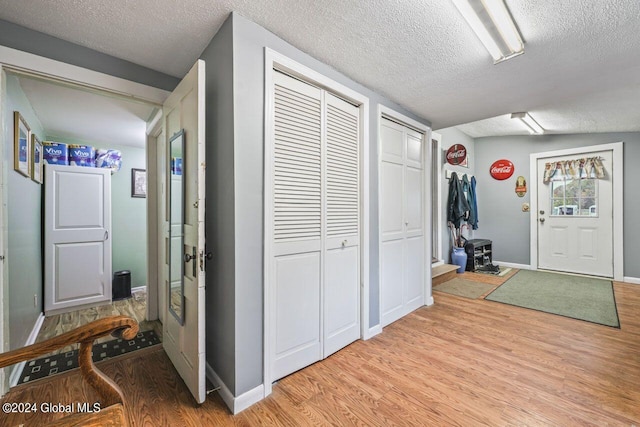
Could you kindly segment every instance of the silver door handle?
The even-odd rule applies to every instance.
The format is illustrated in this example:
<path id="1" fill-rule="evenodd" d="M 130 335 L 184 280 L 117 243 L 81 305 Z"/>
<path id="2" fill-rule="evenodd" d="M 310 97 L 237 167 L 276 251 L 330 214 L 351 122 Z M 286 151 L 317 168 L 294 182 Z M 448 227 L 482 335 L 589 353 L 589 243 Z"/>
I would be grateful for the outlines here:
<path id="1" fill-rule="evenodd" d="M 108 230 L 105 230 L 104 239 L 103 239 L 104 241 L 108 240 L 109 236 L 109 234 Z"/>
<path id="2" fill-rule="evenodd" d="M 545 221 L 545 218 L 541 218 L 538 220 L 542 223 L 546 222 Z"/>

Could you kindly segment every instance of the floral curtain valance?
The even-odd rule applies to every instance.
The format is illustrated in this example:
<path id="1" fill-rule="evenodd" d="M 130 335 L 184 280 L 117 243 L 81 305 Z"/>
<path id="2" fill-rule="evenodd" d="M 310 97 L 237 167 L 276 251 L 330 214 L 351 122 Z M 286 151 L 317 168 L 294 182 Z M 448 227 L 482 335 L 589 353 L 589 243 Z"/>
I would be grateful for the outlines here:
<path id="1" fill-rule="evenodd" d="M 572 179 L 593 178 L 602 179 L 606 178 L 606 172 L 603 165 L 601 157 L 591 157 L 586 158 L 558 161 L 546 163 L 543 178 L 543 183 L 547 184 L 553 179 L 561 179 L 563 178 Z"/>

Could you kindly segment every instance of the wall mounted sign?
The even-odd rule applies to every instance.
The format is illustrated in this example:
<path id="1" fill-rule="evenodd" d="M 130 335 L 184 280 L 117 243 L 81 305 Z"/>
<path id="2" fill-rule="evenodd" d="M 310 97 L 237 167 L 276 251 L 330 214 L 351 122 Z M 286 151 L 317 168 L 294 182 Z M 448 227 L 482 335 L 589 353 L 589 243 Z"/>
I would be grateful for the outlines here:
<path id="1" fill-rule="evenodd" d="M 447 150 L 446 155 L 446 160 L 449 164 L 458 166 L 462 166 L 467 167 L 468 165 L 467 155 L 467 151 L 465 146 L 461 144 L 454 144 Z"/>
<path id="2" fill-rule="evenodd" d="M 525 178 L 522 176 L 518 176 L 516 180 L 516 184 L 515 191 L 518 197 L 524 197 L 527 191 L 527 184 Z"/>
<path id="3" fill-rule="evenodd" d="M 514 166 L 512 162 L 505 159 L 501 159 L 496 161 L 491 165 L 490 169 L 490 173 L 493 178 L 497 180 L 504 180 L 509 178 L 513 175 L 514 171 Z"/>

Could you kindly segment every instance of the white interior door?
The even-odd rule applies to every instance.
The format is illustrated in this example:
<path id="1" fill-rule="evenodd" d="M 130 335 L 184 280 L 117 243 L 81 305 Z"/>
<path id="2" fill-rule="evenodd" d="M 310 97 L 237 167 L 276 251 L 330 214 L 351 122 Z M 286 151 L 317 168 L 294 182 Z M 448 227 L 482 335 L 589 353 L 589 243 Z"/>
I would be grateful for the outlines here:
<path id="1" fill-rule="evenodd" d="M 111 271 L 112 267 L 111 238 L 111 179 L 110 170 L 93 168 L 45 165 L 45 291 L 44 300 L 46 314 L 68 311 L 76 307 L 99 303 L 111 300 Z"/>
<path id="2" fill-rule="evenodd" d="M 538 159 L 537 168 L 538 196 L 538 268 L 552 270 L 608 277 L 613 277 L 613 172 L 612 151 L 600 151 L 568 156 L 544 158 Z M 543 184 L 543 177 L 546 163 L 599 156 L 606 172 L 605 178 L 599 179 L 587 174 L 585 167 L 581 179 L 572 178 L 568 173 L 556 172 L 549 183 Z"/>
<path id="3" fill-rule="evenodd" d="M 182 325 L 169 311 L 169 297 L 164 307 L 163 342 L 164 349 L 197 402 L 202 403 L 206 399 L 205 386 L 205 314 L 204 308 L 205 294 L 204 247 L 205 139 L 205 63 L 199 60 L 168 98 L 163 107 L 164 137 L 169 139 L 183 129 L 185 146 L 182 163 L 182 174 L 184 178 L 184 221 L 182 228 L 184 242 L 177 252 L 179 257 L 183 258 L 185 254 L 197 253 L 196 258 L 185 264 L 183 277 L 184 283 L 184 321 Z M 167 281 L 175 280 L 164 269 L 163 276 L 166 289 L 171 289 Z M 166 173 L 169 169 L 167 157 L 160 170 Z M 167 198 L 165 195 L 160 206 L 168 212 Z M 165 229 L 167 237 L 169 225 L 165 222 Z M 170 185 L 165 178 L 164 185 Z M 160 217 L 166 219 L 166 213 Z M 194 275 L 193 263 L 196 263 Z"/>
<path id="4" fill-rule="evenodd" d="M 385 326 L 413 311 L 424 304 L 424 174 L 423 147 L 421 134 L 397 123 L 383 118 L 381 122 L 380 209 L 381 244 L 380 251 L 381 275 L 381 324 Z"/>

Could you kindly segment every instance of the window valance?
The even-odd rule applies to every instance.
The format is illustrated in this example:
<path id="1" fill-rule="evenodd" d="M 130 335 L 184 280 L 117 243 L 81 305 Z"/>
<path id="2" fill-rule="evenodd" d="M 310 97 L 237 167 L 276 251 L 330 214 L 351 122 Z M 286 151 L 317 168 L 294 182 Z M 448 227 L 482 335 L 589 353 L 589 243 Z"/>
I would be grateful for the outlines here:
<path id="1" fill-rule="evenodd" d="M 550 162 L 546 163 L 543 178 L 543 183 L 548 184 L 551 180 L 564 179 L 578 179 L 591 178 L 602 179 L 606 178 L 606 172 L 600 157 L 589 157 L 579 159 L 565 160 Z"/>

